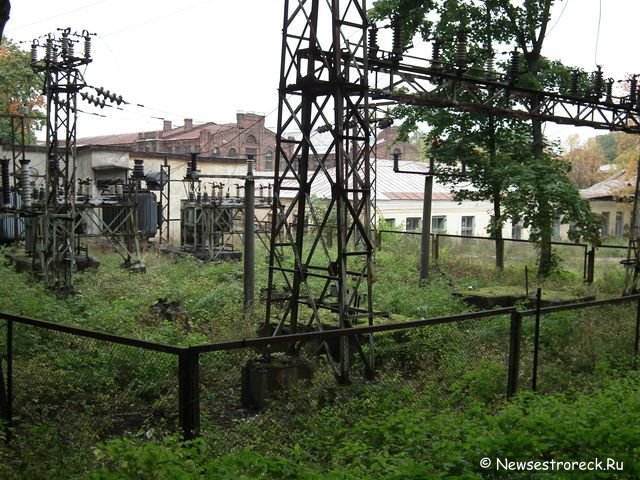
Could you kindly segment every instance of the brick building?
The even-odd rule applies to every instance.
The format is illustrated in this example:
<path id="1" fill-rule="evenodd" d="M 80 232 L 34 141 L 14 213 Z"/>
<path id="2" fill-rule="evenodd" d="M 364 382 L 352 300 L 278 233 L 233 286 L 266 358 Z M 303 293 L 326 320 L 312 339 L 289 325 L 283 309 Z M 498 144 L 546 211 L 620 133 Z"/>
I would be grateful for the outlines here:
<path id="1" fill-rule="evenodd" d="M 174 127 L 171 121 L 164 120 L 162 130 L 90 137 L 78 139 L 78 145 L 105 146 L 116 146 L 132 152 L 140 152 L 164 154 L 185 154 L 197 152 L 201 159 L 221 158 L 226 159 L 244 158 L 251 153 L 256 159 L 256 169 L 262 171 L 271 171 L 274 167 L 276 147 L 276 133 L 265 127 L 265 115 L 238 112 L 235 123 L 219 124 L 212 122 L 201 124 L 194 124 L 192 119 L 185 119 L 182 126 Z"/>

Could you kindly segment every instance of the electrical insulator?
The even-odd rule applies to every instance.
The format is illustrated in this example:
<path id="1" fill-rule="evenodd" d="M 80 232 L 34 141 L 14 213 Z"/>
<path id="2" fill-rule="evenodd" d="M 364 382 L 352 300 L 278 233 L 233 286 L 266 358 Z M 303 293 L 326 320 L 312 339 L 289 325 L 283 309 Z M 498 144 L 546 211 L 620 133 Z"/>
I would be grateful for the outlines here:
<path id="1" fill-rule="evenodd" d="M 369 29 L 368 34 L 369 42 L 368 49 L 369 47 L 368 53 L 368 57 L 372 59 L 376 59 L 379 50 L 378 39 L 378 30 L 376 26 L 372 25 Z"/>
<path id="2" fill-rule="evenodd" d="M 37 63 L 38 59 L 37 57 L 37 53 L 38 43 L 35 41 L 34 41 L 31 46 L 31 63 L 32 65 Z"/>
<path id="3" fill-rule="evenodd" d="M 597 65 L 597 69 L 594 73 L 594 85 L 593 89 L 594 97 L 598 99 L 602 97 L 604 86 L 604 79 L 602 69 L 600 65 Z"/>
<path id="4" fill-rule="evenodd" d="M 141 159 L 135 159 L 134 162 L 134 166 L 132 176 L 132 178 L 139 179 L 143 179 L 145 178 L 144 169 L 144 161 Z"/>
<path id="5" fill-rule="evenodd" d="M 460 69 L 466 69 L 468 64 L 467 47 L 467 34 L 464 30 L 459 30 L 456 36 L 456 47 L 455 66 Z"/>
<path id="6" fill-rule="evenodd" d="M 395 59 L 402 59 L 403 50 L 402 27 L 399 17 L 395 17 L 393 21 L 392 27 L 393 31 L 393 39 L 392 54 Z"/>
<path id="7" fill-rule="evenodd" d="M 633 105 L 634 104 L 636 103 L 637 95 L 637 82 L 638 84 L 637 76 L 633 75 L 635 76 L 630 77 L 629 82 L 629 103 Z"/>
<path id="8" fill-rule="evenodd" d="M 98 95 L 102 95 L 104 92 L 104 88 L 102 87 L 96 87 L 95 89 Z"/>
<path id="9" fill-rule="evenodd" d="M 492 51 L 489 51 L 486 58 L 485 63 L 486 75 L 488 79 L 492 79 L 494 77 L 495 69 L 495 60 Z"/>
<path id="10" fill-rule="evenodd" d="M 53 37 L 49 36 L 46 41 L 46 46 L 45 57 L 46 61 L 50 62 L 54 60 L 54 54 Z"/>
<path id="11" fill-rule="evenodd" d="M 68 55 L 69 49 L 69 45 L 70 41 L 69 40 L 68 34 L 65 30 L 62 35 L 61 42 L 61 50 L 63 58 L 67 57 Z"/>
<path id="12" fill-rule="evenodd" d="M 191 157 L 189 167 L 191 175 L 194 176 L 197 174 L 197 153 L 191 153 Z"/>
<path id="13" fill-rule="evenodd" d="M 579 83 L 580 71 L 578 70 L 572 70 L 571 74 L 570 85 L 570 94 L 576 96 L 578 95 L 578 87 Z"/>
<path id="14" fill-rule="evenodd" d="M 439 40 L 435 39 L 432 44 L 432 58 L 431 63 L 433 68 L 439 68 L 439 67 L 441 63 L 441 43 Z"/>
<path id="15" fill-rule="evenodd" d="M 608 78 L 606 82 L 606 96 L 605 100 L 608 104 L 613 102 L 613 97 L 612 93 L 613 89 L 613 85 L 615 81 L 613 78 Z"/>
<path id="16" fill-rule="evenodd" d="M 516 48 L 511 53 L 509 63 L 507 75 L 510 83 L 515 83 L 519 75 L 520 71 L 520 57 Z"/>
<path id="17" fill-rule="evenodd" d="M 30 160 L 26 159 L 20 160 L 21 174 L 21 185 L 22 203 L 23 207 L 27 208 L 31 207 L 31 201 L 33 194 L 33 188 L 31 180 L 30 170 L 29 168 Z"/>
<path id="18" fill-rule="evenodd" d="M 74 46 L 74 42 L 73 41 L 69 41 L 68 46 L 68 57 L 70 58 L 74 58 L 75 56 Z"/>
<path id="19" fill-rule="evenodd" d="M 84 40 L 84 55 L 85 59 L 89 59 L 91 56 L 91 47 L 92 49 L 91 43 L 91 39 L 89 35 L 85 33 Z"/>
<path id="20" fill-rule="evenodd" d="M 1 168 L 2 190 L 2 203 L 8 206 L 11 202 L 10 187 L 10 159 L 0 159 Z"/>

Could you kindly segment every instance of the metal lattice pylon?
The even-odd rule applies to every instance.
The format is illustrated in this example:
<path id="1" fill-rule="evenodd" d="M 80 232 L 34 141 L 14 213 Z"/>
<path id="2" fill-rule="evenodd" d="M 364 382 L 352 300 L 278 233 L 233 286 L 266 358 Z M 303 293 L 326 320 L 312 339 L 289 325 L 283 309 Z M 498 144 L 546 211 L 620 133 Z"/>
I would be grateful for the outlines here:
<path id="1" fill-rule="evenodd" d="M 47 162 L 45 180 L 45 197 L 42 215 L 38 216 L 37 235 L 37 250 L 43 275 L 47 286 L 63 293 L 73 290 L 74 256 L 76 227 L 76 151 L 77 93 L 86 85 L 79 68 L 91 62 L 88 33 L 84 32 L 85 49 L 83 55 L 76 55 L 74 46 L 77 41 L 68 29 L 63 29 L 59 38 L 51 33 L 46 40 L 44 58 L 38 61 L 36 57 L 36 43 L 34 42 L 32 54 L 32 67 L 34 71 L 44 74 L 45 80 L 44 92 L 47 99 L 47 120 L 46 137 Z"/>
<path id="2" fill-rule="evenodd" d="M 367 20 L 364 1 L 287 1 L 285 5 L 277 135 L 277 148 L 268 283 L 267 322 L 275 321 L 271 334 L 312 329 L 322 330 L 331 321 L 336 328 L 349 328 L 361 321 L 372 323 L 371 268 L 373 245 L 371 233 L 371 132 L 369 123 L 368 82 L 367 52 Z M 338 378 L 345 382 L 349 381 L 351 349 L 355 348 L 364 362 L 366 372 L 371 374 L 371 360 L 357 341 L 341 337 L 337 361 L 331 363 Z M 331 198 L 323 212 L 312 202 L 311 184 L 323 177 L 331 185 Z M 324 238 L 330 218 L 337 224 L 337 239 L 331 248 Z M 331 132 L 329 146 L 319 142 L 318 131 Z M 293 139 L 285 134 L 287 130 L 301 131 L 300 138 Z M 309 223 L 316 226 L 311 230 L 306 227 Z M 294 353 L 300 346 L 293 345 Z"/>

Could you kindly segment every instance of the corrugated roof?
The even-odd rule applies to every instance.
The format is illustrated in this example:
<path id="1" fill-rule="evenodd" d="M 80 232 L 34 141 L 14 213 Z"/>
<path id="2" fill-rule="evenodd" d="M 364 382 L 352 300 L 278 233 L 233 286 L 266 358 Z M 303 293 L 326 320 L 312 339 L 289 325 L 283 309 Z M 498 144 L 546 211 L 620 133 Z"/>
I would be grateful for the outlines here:
<path id="1" fill-rule="evenodd" d="M 580 190 L 581 197 L 588 200 L 603 199 L 616 197 L 621 195 L 629 187 L 633 188 L 633 184 L 625 177 L 625 172 L 621 171 L 605 180 L 595 184 L 590 187 Z"/>
<path id="2" fill-rule="evenodd" d="M 418 173 L 394 173 L 393 168 L 393 161 L 378 159 L 376 174 L 376 190 L 377 200 L 424 200 L 424 174 Z M 326 176 L 320 173 L 311 186 L 311 194 L 321 198 L 331 198 L 331 185 Z M 452 200 L 451 185 L 441 183 L 434 176 L 432 200 Z M 430 165 L 424 163 L 408 161 L 399 161 L 399 169 L 427 173 Z M 280 195 L 287 197 L 293 196 L 293 192 L 284 190 Z M 335 180 L 335 168 L 330 168 L 328 172 L 331 178 Z"/>

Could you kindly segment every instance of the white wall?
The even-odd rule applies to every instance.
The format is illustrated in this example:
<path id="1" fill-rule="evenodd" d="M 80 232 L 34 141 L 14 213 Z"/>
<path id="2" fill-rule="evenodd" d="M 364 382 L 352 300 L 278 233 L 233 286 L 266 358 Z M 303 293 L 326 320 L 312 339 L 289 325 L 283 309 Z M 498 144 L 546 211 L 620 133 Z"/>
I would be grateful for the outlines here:
<path id="1" fill-rule="evenodd" d="M 487 230 L 493 211 L 493 205 L 487 201 L 478 202 L 472 201 L 464 201 L 460 203 L 448 200 L 433 200 L 432 205 L 432 217 L 439 216 L 446 216 L 446 234 L 461 235 L 462 216 L 474 216 L 474 223 L 473 236 L 488 236 Z M 407 218 L 422 218 L 423 200 L 378 200 L 376 206 L 379 216 L 385 219 L 394 218 L 396 226 L 402 226 L 406 231 Z M 512 232 L 511 224 L 509 221 L 503 229 L 503 238 L 511 238 Z M 528 232 L 523 230 L 522 238 L 528 239 Z"/>

